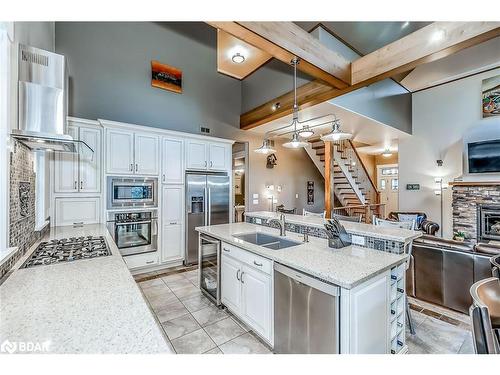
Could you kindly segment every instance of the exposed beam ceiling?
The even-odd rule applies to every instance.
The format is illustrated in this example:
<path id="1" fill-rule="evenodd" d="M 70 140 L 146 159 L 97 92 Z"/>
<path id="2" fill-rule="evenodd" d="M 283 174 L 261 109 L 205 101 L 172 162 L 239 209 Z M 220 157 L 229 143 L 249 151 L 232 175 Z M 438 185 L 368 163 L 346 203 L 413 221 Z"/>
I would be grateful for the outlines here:
<path id="1" fill-rule="evenodd" d="M 419 65 L 440 59 L 466 48 L 483 42 L 500 35 L 500 22 L 435 22 L 381 48 L 352 62 L 351 69 L 352 76 L 351 81 L 353 85 L 362 82 L 370 83 L 381 80 L 412 69 Z"/>
<path id="2" fill-rule="evenodd" d="M 331 99 L 392 76 L 411 70 L 418 65 L 443 58 L 466 48 L 483 42 L 500 35 L 500 22 L 436 22 L 382 48 L 352 62 L 352 85 L 340 89 L 331 87 L 318 80 L 308 83 L 298 88 L 298 101 L 300 110 Z M 245 113 L 240 116 L 240 128 L 247 130 L 292 113 L 293 95 L 293 90 L 258 107 Z M 280 109 L 273 110 L 273 104 L 280 103 Z"/>
<path id="3" fill-rule="evenodd" d="M 222 30 L 247 43 L 264 51 L 284 63 L 289 64 L 295 56 L 301 59 L 298 69 L 303 72 L 334 87 L 342 89 L 348 87 L 350 82 L 350 62 L 339 54 L 329 49 L 308 33 L 298 26 L 291 22 L 207 22 L 214 27 Z"/>

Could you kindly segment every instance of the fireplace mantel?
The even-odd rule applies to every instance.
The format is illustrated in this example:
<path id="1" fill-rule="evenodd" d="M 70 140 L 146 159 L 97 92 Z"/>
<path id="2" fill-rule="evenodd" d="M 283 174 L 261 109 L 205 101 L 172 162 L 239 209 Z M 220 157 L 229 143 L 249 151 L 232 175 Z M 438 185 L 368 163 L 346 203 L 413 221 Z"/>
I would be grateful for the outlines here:
<path id="1" fill-rule="evenodd" d="M 453 181 L 448 183 L 451 186 L 500 186 L 500 181 Z"/>

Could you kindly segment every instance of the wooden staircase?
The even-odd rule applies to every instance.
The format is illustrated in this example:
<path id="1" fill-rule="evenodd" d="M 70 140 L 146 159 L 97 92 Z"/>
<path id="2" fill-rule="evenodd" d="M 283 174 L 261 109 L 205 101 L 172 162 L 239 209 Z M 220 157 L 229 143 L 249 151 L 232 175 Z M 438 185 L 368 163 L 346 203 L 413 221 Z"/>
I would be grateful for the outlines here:
<path id="1" fill-rule="evenodd" d="M 352 216 L 362 216 L 362 221 L 369 222 L 371 218 L 370 210 L 367 210 L 367 206 L 378 203 L 378 193 L 374 184 L 370 178 L 350 139 L 341 141 L 333 142 L 333 158 L 334 162 L 333 173 L 333 187 L 334 193 L 343 208 L 336 213 Z M 305 149 L 324 177 L 325 157 L 325 143 L 319 138 L 309 139 L 311 147 Z"/>

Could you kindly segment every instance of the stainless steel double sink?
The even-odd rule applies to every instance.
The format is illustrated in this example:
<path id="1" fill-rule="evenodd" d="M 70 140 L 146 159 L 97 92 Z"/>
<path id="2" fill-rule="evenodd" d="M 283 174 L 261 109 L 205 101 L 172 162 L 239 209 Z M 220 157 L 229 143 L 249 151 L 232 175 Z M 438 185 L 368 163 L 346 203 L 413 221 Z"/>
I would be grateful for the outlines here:
<path id="1" fill-rule="evenodd" d="M 296 246 L 302 244 L 299 242 L 290 240 L 260 232 L 253 233 L 246 233 L 233 235 L 233 237 L 237 238 L 241 240 L 273 250 L 285 249 L 286 248 Z"/>

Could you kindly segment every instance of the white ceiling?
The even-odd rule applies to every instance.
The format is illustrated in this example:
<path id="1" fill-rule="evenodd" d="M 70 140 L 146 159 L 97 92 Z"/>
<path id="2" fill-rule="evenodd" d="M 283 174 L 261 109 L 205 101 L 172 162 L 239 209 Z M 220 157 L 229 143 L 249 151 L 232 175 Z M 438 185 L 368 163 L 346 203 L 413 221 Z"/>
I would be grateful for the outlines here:
<path id="1" fill-rule="evenodd" d="M 382 144 L 385 148 L 398 140 L 409 136 L 408 134 L 389 126 L 341 107 L 328 102 L 324 102 L 315 106 L 304 109 L 299 112 L 299 120 L 304 121 L 310 118 L 334 113 L 340 121 L 341 129 L 349 131 L 353 134 L 353 141 L 364 143 L 369 145 Z M 275 130 L 291 123 L 291 115 L 270 122 L 251 130 L 258 134 L 263 134 L 269 131 Z M 330 131 L 332 125 L 326 125 L 313 129 L 316 134 L 324 134 Z M 333 117 L 307 123 L 311 126 L 318 124 Z M 279 132 L 280 133 L 293 130 L 293 128 L 289 127 Z"/>

